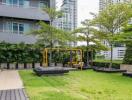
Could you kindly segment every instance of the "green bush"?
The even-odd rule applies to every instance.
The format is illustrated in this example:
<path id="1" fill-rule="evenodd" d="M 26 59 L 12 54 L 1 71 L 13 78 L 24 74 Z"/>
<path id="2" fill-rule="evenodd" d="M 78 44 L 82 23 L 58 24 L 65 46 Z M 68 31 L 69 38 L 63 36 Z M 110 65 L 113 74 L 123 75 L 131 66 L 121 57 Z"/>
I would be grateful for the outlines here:
<path id="1" fill-rule="evenodd" d="M 109 62 L 93 62 L 93 66 L 100 67 L 108 68 L 110 64 Z M 113 63 L 112 66 L 112 68 L 120 69 L 120 64 L 118 63 Z"/>
<path id="2" fill-rule="evenodd" d="M 27 63 L 38 62 L 42 62 L 42 55 L 40 51 L 40 49 L 34 48 L 34 45 L 24 44 L 25 43 L 15 44 L 11 44 L 3 42 L 1 43 L 0 44 L 0 63 L 16 63 L 14 62 L 21 63 Z"/>
<path id="3" fill-rule="evenodd" d="M 127 45 L 126 47 L 127 47 L 125 55 L 123 60 L 123 64 L 132 64 L 132 43 L 128 44 Z"/>

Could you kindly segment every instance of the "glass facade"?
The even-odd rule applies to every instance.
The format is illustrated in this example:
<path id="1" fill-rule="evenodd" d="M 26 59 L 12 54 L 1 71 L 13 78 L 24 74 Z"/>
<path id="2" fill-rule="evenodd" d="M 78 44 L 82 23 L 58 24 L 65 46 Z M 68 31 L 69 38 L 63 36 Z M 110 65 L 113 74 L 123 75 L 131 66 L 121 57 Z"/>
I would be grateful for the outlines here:
<path id="1" fill-rule="evenodd" d="M 6 5 L 14 6 L 27 8 L 34 7 L 36 8 L 49 7 L 49 1 L 47 0 L 2 0 L 2 3 Z"/>
<path id="2" fill-rule="evenodd" d="M 21 34 L 26 33 L 31 31 L 31 29 L 38 29 L 36 25 L 32 23 L 30 23 L 26 22 L 28 23 L 24 22 L 23 23 L 19 22 L 7 21 L 0 21 L 0 32 L 6 32 L 16 34 Z"/>

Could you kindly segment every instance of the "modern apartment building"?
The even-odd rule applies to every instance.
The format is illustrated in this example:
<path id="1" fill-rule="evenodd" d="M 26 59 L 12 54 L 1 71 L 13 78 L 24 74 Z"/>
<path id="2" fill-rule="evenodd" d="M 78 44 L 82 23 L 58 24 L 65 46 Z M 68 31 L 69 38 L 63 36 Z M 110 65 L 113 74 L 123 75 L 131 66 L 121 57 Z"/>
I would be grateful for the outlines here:
<path id="1" fill-rule="evenodd" d="M 122 3 L 127 3 L 132 2 L 132 0 L 100 0 L 99 3 L 99 11 L 100 11 L 104 10 L 107 6 L 111 4 Z"/>
<path id="2" fill-rule="evenodd" d="M 44 21 L 48 23 L 49 21 L 49 17 L 47 13 L 43 12 L 42 12 L 41 8 L 44 7 L 55 7 L 55 0 L 0 0 L 0 42 L 4 41 L 6 42 L 13 43 L 17 43 L 24 42 L 28 44 L 32 44 L 32 43 L 36 42 L 36 38 L 34 36 L 30 36 L 25 33 L 27 33 L 31 31 L 33 29 L 38 29 L 38 26 L 36 24 L 39 20 Z"/>
<path id="3" fill-rule="evenodd" d="M 61 18 L 57 19 L 55 23 L 56 23 L 56 27 L 63 30 L 68 31 L 72 31 L 77 28 L 77 0 L 63 0 L 61 7 L 61 11 L 63 12 L 63 16 Z M 72 46 L 76 46 L 77 43 L 75 42 L 67 42 L 67 45 Z"/>
<path id="4" fill-rule="evenodd" d="M 113 56 L 112 54 L 113 58 L 113 59 L 118 60 L 124 59 L 123 58 L 125 53 L 126 47 L 123 45 L 116 45 L 115 47 L 114 45 L 113 52 Z M 108 5 L 119 3 L 125 3 L 132 2 L 132 0 L 100 0 L 99 5 L 99 10 L 100 12 L 104 10 Z M 105 57 L 105 59 L 110 59 L 111 57 L 111 51 L 102 51 L 99 53 Z M 101 42 L 103 43 L 103 44 L 109 47 L 110 47 L 108 42 L 105 40 Z M 121 29 L 117 30 L 120 31 L 120 30 Z"/>
<path id="5" fill-rule="evenodd" d="M 57 27 L 64 30 L 69 31 L 70 31 L 74 30 L 77 26 L 77 0 L 63 0 L 63 4 L 61 6 L 61 10 L 63 13 L 63 17 L 57 20 Z"/>

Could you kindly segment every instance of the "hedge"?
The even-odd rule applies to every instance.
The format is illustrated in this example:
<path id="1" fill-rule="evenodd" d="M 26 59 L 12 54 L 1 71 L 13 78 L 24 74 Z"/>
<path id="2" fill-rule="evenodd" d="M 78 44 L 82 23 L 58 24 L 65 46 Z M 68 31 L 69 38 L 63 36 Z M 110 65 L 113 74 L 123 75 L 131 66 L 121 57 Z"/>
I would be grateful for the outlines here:
<path id="1" fill-rule="evenodd" d="M 108 68 L 110 63 L 111 62 L 93 62 L 93 66 L 97 67 L 101 67 Z M 120 69 L 120 64 L 118 63 L 113 63 L 112 66 L 112 68 Z"/>
<path id="2" fill-rule="evenodd" d="M 123 60 L 123 64 L 132 64 L 132 42 L 131 42 L 125 46 L 127 47 L 126 52 Z"/>
<path id="3" fill-rule="evenodd" d="M 20 44 L 12 44 L 6 43 L 2 42 L 4 43 L 0 43 L 0 63 L 31 63 L 36 62 L 34 63 L 41 62 L 42 62 L 42 56 L 40 48 L 36 48 L 32 45 L 22 43 Z"/>

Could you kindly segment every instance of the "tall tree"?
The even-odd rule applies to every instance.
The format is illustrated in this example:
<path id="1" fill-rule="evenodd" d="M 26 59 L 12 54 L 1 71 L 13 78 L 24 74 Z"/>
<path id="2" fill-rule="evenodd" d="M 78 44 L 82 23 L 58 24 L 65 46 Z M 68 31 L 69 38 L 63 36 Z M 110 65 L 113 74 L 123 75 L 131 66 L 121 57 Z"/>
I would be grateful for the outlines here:
<path id="1" fill-rule="evenodd" d="M 131 6 L 130 6 L 126 4 L 115 4 L 108 6 L 108 7 L 97 15 L 96 15 L 94 19 L 94 23 L 99 27 L 100 31 L 101 32 L 107 34 L 107 38 L 104 40 L 107 40 L 108 44 L 109 43 L 111 50 L 110 49 L 111 53 L 111 58 L 110 58 L 111 60 L 109 68 L 113 67 L 112 66 L 113 58 L 113 47 L 115 42 L 114 37 L 116 34 L 117 33 L 119 32 L 122 27 L 128 23 L 128 21 L 132 16 L 132 11 Z"/>
<path id="2" fill-rule="evenodd" d="M 48 14 L 49 16 L 50 22 L 50 26 L 53 26 L 53 21 L 54 23 L 55 19 L 57 19 L 57 18 L 62 16 L 62 12 L 60 11 L 56 11 L 56 8 L 43 8 L 42 10 Z M 50 40 L 50 50 L 51 48 L 50 53 L 50 65 L 52 61 L 52 55 L 53 41 L 53 33 L 55 32 L 52 32 L 52 27 L 50 30 L 51 39 Z"/>
<path id="3" fill-rule="evenodd" d="M 119 35 L 118 33 L 115 38 L 118 38 L 116 39 L 117 41 L 118 42 L 124 44 L 126 47 L 126 52 L 124 56 L 123 63 L 126 64 L 132 64 L 132 25 L 130 24 L 126 25 L 123 29 L 123 33 L 122 31 Z"/>
<path id="4" fill-rule="evenodd" d="M 89 52 L 90 42 L 91 42 L 97 45 L 101 45 L 101 40 L 100 42 L 101 38 L 105 37 L 105 34 L 100 33 L 97 29 L 95 29 L 91 20 L 86 20 L 82 22 L 83 27 L 81 27 L 75 30 L 74 33 L 78 34 L 76 35 L 77 37 L 77 41 L 86 41 L 87 45 L 86 47 L 87 55 L 87 61 L 86 62 L 87 66 L 91 66 L 89 64 Z"/>
<path id="5" fill-rule="evenodd" d="M 62 43 L 67 42 L 69 40 L 73 39 L 72 35 L 71 34 L 71 33 L 63 31 L 64 30 L 58 29 L 56 27 L 48 25 L 47 23 L 41 21 L 37 24 L 40 26 L 40 29 L 36 30 L 34 30 L 29 34 L 35 35 L 37 37 L 38 41 L 38 42 L 42 44 L 42 42 L 45 46 L 46 47 L 50 47 L 51 50 L 50 49 L 50 54 L 51 54 L 53 46 L 54 46 L 56 40 L 59 44 L 61 42 Z M 51 63 L 52 57 L 50 57 L 50 65 Z M 51 46 L 51 40 L 53 44 Z M 51 35 L 52 33 L 52 37 Z M 53 55 L 49 55 L 51 56 Z"/>

